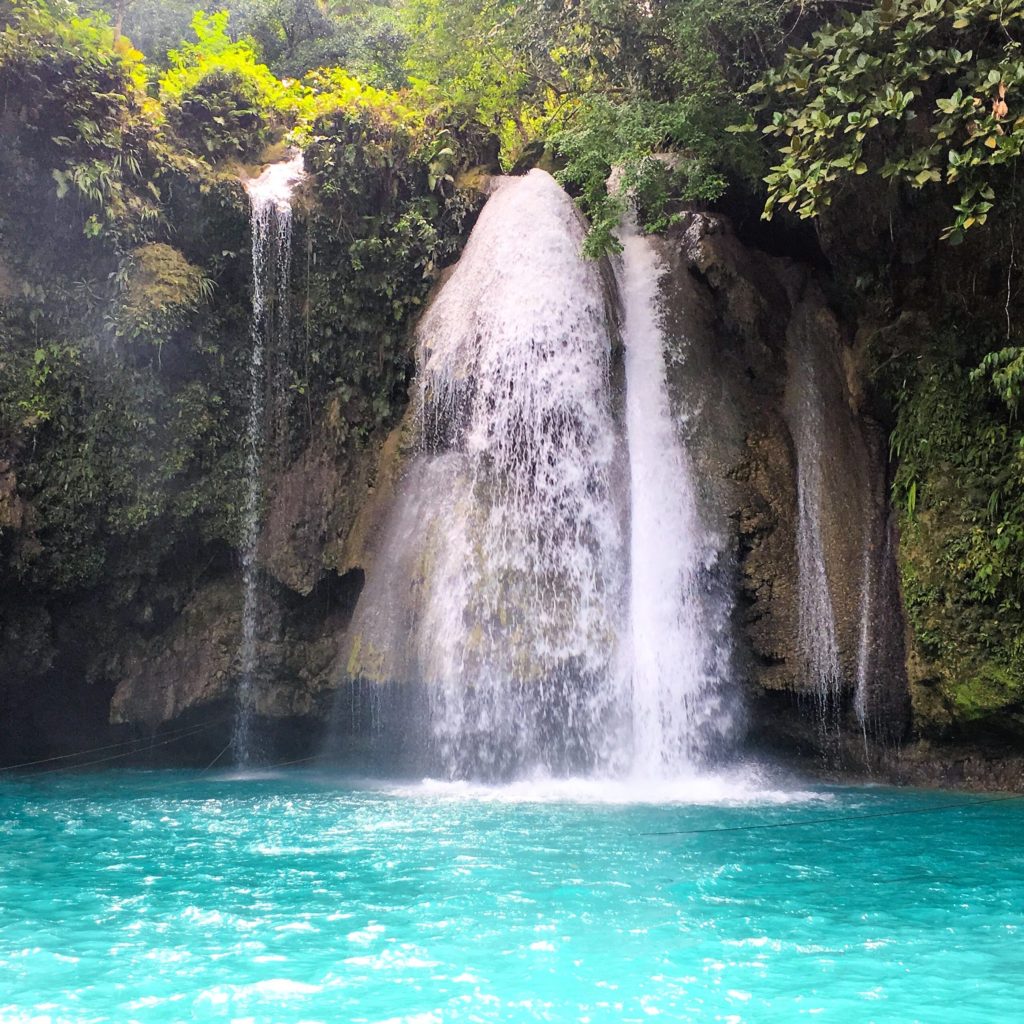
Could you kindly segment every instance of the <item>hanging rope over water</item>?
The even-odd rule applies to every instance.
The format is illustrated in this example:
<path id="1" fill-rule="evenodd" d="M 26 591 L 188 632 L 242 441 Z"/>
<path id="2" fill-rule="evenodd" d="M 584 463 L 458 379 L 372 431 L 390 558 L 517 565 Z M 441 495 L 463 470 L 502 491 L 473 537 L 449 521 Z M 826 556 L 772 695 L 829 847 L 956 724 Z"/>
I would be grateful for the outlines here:
<path id="1" fill-rule="evenodd" d="M 204 724 L 176 728 L 163 733 L 154 733 L 150 738 L 151 742 L 139 747 L 140 739 L 129 739 L 101 746 L 81 750 L 71 753 L 52 756 L 35 760 L 0 766 L 0 773 L 30 768 L 45 764 L 70 761 L 93 754 L 130 746 L 130 750 L 85 762 L 70 764 L 61 764 L 56 767 L 36 774 L 44 774 L 84 767 L 133 756 L 139 753 L 182 740 L 204 732 L 226 721 L 228 716 L 221 716 Z"/>
<path id="2" fill-rule="evenodd" d="M 62 763 L 43 771 L 33 772 L 33 776 L 47 775 L 62 772 L 67 772 L 124 759 L 199 735 L 228 721 L 233 716 L 223 715 L 204 724 L 176 728 L 163 733 L 154 733 L 150 742 L 139 745 L 140 740 L 130 739 L 74 752 L 0 767 L 0 773 L 32 768 L 40 765 L 72 761 L 76 763 Z M 257 770 L 263 772 L 330 759 L 324 754 L 315 754 L 258 766 Z M 230 742 L 199 772 L 200 776 L 207 774 L 231 747 Z M 131 749 L 86 761 L 75 761 L 75 759 L 120 748 L 131 745 Z M 193 784 L 195 777 L 175 781 L 172 786 Z"/>
<path id="3" fill-rule="evenodd" d="M 758 822 L 729 826 L 651 831 L 638 833 L 641 837 L 667 837 L 720 834 L 839 824 L 886 818 L 940 813 L 957 810 L 972 810 L 998 804 L 1024 800 L 1024 793 L 976 799 L 941 805 L 903 809 L 770 822 Z M 221 716 L 203 724 L 179 728 L 153 734 L 152 741 L 139 746 L 139 740 L 131 739 L 69 753 L 0 767 L 0 774 L 59 762 L 75 761 L 70 764 L 62 763 L 33 775 L 45 775 L 90 767 L 128 758 L 199 735 L 224 723 L 231 716 Z M 269 771 L 330 759 L 322 754 L 316 754 L 259 766 L 259 771 Z M 81 762 L 74 759 L 126 746 L 132 749 Z M 199 774 L 206 775 L 230 747 L 229 742 Z M 178 780 L 175 785 L 190 785 L 195 779 Z"/>

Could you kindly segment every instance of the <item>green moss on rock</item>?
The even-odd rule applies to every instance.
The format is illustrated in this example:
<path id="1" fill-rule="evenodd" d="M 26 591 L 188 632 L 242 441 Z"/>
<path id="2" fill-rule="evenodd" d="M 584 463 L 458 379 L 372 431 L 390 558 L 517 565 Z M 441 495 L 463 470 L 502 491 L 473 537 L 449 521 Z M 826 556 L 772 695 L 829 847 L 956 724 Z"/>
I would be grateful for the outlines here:
<path id="1" fill-rule="evenodd" d="M 122 293 L 115 313 L 115 332 L 120 337 L 160 347 L 187 323 L 189 319 L 211 295 L 212 283 L 201 269 L 189 263 L 182 253 L 166 243 L 152 242 L 134 249 L 123 262 L 119 275 Z"/>
<path id="2" fill-rule="evenodd" d="M 951 689 L 950 695 L 959 717 L 966 721 L 976 721 L 1024 707 L 1024 672 L 1021 667 L 1011 668 L 992 663 L 986 663 Z"/>
<path id="3" fill-rule="evenodd" d="M 902 506 L 900 560 L 904 596 L 915 648 L 911 666 L 916 728 L 921 735 L 955 735 L 987 721 L 1010 733 L 1024 730 L 1009 712 L 1024 705 L 1024 521 L 1024 475 L 1019 469 L 1024 433 L 954 361 L 923 366 L 919 380 L 908 382 L 901 399 L 894 445 L 901 460 L 895 479 L 895 492 Z M 946 338 L 951 348 L 960 339 Z"/>

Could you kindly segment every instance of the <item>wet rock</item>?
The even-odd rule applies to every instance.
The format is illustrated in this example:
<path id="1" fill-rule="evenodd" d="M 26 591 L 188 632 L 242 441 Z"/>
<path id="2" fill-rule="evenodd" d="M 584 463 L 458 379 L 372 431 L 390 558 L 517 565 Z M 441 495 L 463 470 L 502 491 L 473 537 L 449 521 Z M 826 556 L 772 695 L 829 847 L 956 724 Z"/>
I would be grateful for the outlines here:
<path id="1" fill-rule="evenodd" d="M 125 657 L 110 708 L 111 724 L 142 724 L 153 726 L 172 721 L 186 711 L 230 697 L 228 682 L 241 631 L 241 591 L 237 586 L 227 581 L 204 587 L 187 605 L 168 633 L 147 644 L 139 645 Z"/>
<path id="2" fill-rule="evenodd" d="M 734 561 L 737 597 L 737 673 L 746 680 L 751 718 L 760 730 L 774 730 L 784 745 L 819 748 L 813 696 L 818 681 L 811 677 L 801 641 L 798 536 L 798 457 L 793 412 L 814 388 L 820 436 L 805 457 L 815 458 L 821 485 L 818 519 L 828 598 L 834 618 L 840 676 L 841 717 L 859 734 L 853 706 L 858 687 L 866 691 L 870 729 L 891 738 L 904 735 L 910 706 L 902 655 L 903 622 L 889 512 L 886 449 L 877 427 L 864 412 L 865 389 L 845 332 L 808 267 L 750 249 L 737 239 L 725 217 L 700 212 L 689 216 L 665 244 L 664 314 L 675 344 L 669 382 L 678 416 L 690 424 L 688 443 L 702 474 L 705 517 L 714 520 Z M 872 575 L 873 597 L 864 605 L 867 565 Z"/>
<path id="3" fill-rule="evenodd" d="M 25 524 L 26 508 L 17 491 L 17 480 L 12 466 L 9 461 L 0 458 L 0 532 L 5 531 L 17 532 L 22 530 Z"/>
<path id="4" fill-rule="evenodd" d="M 3 671 L 11 678 L 25 677 L 29 678 L 41 676 L 51 668 L 56 656 L 56 650 L 52 619 L 48 611 L 40 606 L 28 604 L 8 610 L 0 627 L 0 662 L 4 667 Z"/>
<path id="5" fill-rule="evenodd" d="M 110 723 L 152 726 L 169 723 L 203 709 L 233 709 L 241 676 L 242 590 L 238 576 L 202 585 L 167 631 L 134 645 L 116 667 L 117 683 L 111 703 Z M 257 624 L 255 672 L 252 682 L 255 711 L 262 719 L 275 720 L 326 717 L 330 693 L 341 678 L 339 638 L 348 622 L 362 583 L 362 573 L 337 574 L 329 570 L 307 596 L 297 596 L 266 579 Z"/>

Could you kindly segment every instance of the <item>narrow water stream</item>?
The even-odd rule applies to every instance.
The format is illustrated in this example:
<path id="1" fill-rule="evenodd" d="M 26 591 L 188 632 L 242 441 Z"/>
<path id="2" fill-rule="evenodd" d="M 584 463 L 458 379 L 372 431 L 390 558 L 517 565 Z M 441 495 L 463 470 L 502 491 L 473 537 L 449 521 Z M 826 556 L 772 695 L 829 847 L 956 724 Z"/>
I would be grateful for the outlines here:
<path id="1" fill-rule="evenodd" d="M 244 448 L 246 481 L 243 514 L 243 534 L 241 547 L 243 599 L 240 678 L 236 699 L 236 715 L 231 748 L 236 762 L 247 766 L 260 758 L 259 742 L 252 725 L 255 713 L 255 675 L 257 667 L 257 634 L 260 623 L 260 593 L 257 561 L 266 434 L 267 355 L 273 344 L 283 341 L 287 331 L 291 265 L 292 195 L 303 175 L 303 159 L 300 152 L 287 161 L 268 166 L 260 176 L 245 183 L 251 206 L 252 281 L 251 344 L 249 386 L 249 407 Z"/>

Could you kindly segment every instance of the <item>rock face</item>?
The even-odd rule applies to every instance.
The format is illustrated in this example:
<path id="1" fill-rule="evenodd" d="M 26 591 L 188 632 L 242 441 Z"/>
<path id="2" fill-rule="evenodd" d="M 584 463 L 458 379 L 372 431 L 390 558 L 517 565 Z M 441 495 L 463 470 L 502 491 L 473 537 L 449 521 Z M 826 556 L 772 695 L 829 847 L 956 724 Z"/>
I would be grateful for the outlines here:
<path id="1" fill-rule="evenodd" d="M 296 460 L 271 478 L 265 520 L 260 533 L 257 559 L 261 567 L 286 588 L 304 596 L 309 594 L 328 568 L 338 568 L 339 555 L 357 514 L 365 503 L 375 475 L 375 465 L 381 442 L 380 434 L 361 446 L 347 443 L 349 431 L 340 399 L 335 397 L 330 402 L 309 443 Z"/>
<path id="2" fill-rule="evenodd" d="M 735 592 L 736 664 L 754 737 L 777 748 L 815 751 L 827 746 L 815 704 L 818 683 L 809 667 L 799 548 L 802 458 L 814 460 L 819 486 L 816 506 L 824 587 L 834 632 L 839 716 L 846 736 L 898 740 L 906 731 L 909 709 L 903 651 L 902 604 L 894 558 L 897 537 L 889 511 L 886 436 L 866 411 L 857 350 L 830 308 L 812 269 L 749 249 L 720 216 L 693 214 L 658 244 L 665 271 L 662 287 L 671 404 L 684 432 L 699 480 L 701 513 L 720 538 Z M 257 716 L 321 728 L 331 716 L 338 692 L 356 676 L 372 679 L 375 653 L 358 645 L 357 604 L 370 568 L 390 555 L 386 530 L 399 476 L 411 461 L 417 431 L 410 412 L 391 433 L 367 414 L 370 396 L 349 385 L 332 394 L 304 432 L 300 450 L 286 451 L 270 464 L 256 557 L 260 597 L 253 690 Z M 194 720 L 229 721 L 241 673 L 242 597 L 238 559 L 223 541 L 201 547 L 193 536 L 181 536 L 152 564 L 120 580 L 113 562 L 104 570 L 123 590 L 111 615 L 84 594 L 60 617 L 36 605 L 0 624 L 0 651 L 9 670 L 29 681 L 47 679 L 48 693 L 58 693 L 68 672 L 82 676 L 76 692 L 115 727 L 146 730 Z M 21 499 L 13 461 L 0 455 L 0 530 L 24 545 L 32 540 L 32 507 Z M 801 445 L 793 414 L 813 389 L 818 419 L 813 450 Z M 422 584 L 422 565 L 407 569 L 410 593 Z"/>
<path id="3" fill-rule="evenodd" d="M 343 678 L 338 638 L 348 622 L 362 586 L 364 566 L 344 553 L 359 512 L 370 503 L 381 445 L 378 439 L 357 448 L 345 444 L 345 428 L 338 400 L 332 400 L 306 447 L 291 465 L 272 478 L 267 499 L 267 519 L 260 536 L 257 561 L 260 574 L 254 688 L 256 714 L 267 719 L 324 719 L 329 712 L 330 692 Z M 168 629 L 135 643 L 117 663 L 115 689 L 110 711 L 112 724 L 159 726 L 204 708 L 222 709 L 229 718 L 241 671 L 242 593 L 236 573 L 200 584 Z"/>
<path id="4" fill-rule="evenodd" d="M 670 373 L 676 415 L 691 425 L 690 443 L 704 486 L 704 511 L 734 554 L 738 599 L 735 615 L 741 672 L 746 684 L 748 705 L 759 741 L 816 750 L 835 743 L 822 733 L 812 646 L 824 640 L 807 620 L 806 565 L 799 552 L 801 485 L 817 527 L 823 600 L 834 632 L 837 714 L 843 730 L 880 736 L 899 739 L 908 728 L 909 704 L 902 648 L 903 626 L 887 497 L 885 439 L 863 409 L 855 355 L 809 268 L 748 249 L 735 236 L 724 218 L 696 213 L 663 244 L 665 317 L 677 349 Z M 813 403 L 814 431 L 801 430 L 796 413 Z M 806 480 L 810 463 L 815 494 Z"/>
<path id="5" fill-rule="evenodd" d="M 152 727 L 174 720 L 192 708 L 228 698 L 232 664 L 237 654 L 237 640 L 241 627 L 241 595 L 236 586 L 221 582 L 204 588 L 190 601 L 168 633 L 154 642 L 140 645 L 124 656 L 120 679 L 111 702 L 110 714 L 112 725 L 141 724 Z"/>

